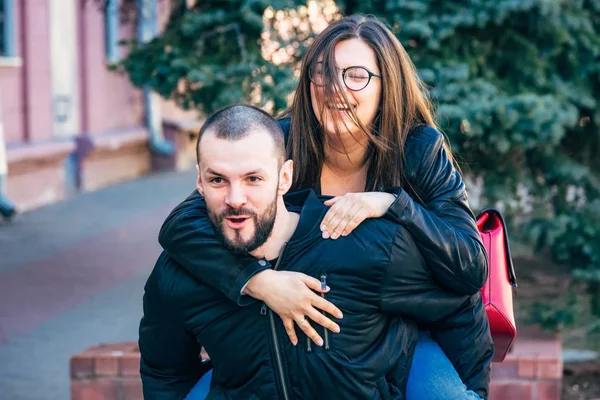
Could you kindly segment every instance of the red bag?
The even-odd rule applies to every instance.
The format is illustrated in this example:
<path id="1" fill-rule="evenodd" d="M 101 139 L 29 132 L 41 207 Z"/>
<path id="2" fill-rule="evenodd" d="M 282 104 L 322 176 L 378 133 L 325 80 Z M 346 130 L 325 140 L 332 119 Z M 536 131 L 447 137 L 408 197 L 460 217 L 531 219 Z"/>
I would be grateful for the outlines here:
<path id="1" fill-rule="evenodd" d="M 484 246 L 488 256 L 488 277 L 481 291 L 483 301 L 490 324 L 491 333 L 495 348 L 494 363 L 503 361 L 511 347 L 516 336 L 516 327 L 513 308 L 513 289 L 517 288 L 516 278 L 511 256 L 505 222 L 499 211 L 494 209 L 485 209 L 477 216 L 477 225 L 483 241 Z"/>

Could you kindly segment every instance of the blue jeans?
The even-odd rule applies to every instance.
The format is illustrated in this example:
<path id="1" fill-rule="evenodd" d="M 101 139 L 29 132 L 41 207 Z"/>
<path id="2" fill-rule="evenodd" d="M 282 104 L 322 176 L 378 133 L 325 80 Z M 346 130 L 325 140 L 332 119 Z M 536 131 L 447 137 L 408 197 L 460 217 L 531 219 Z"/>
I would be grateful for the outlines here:
<path id="1" fill-rule="evenodd" d="M 204 400 L 207 396 L 210 390 L 210 386 L 212 375 L 213 370 L 211 369 L 201 377 L 197 384 L 193 387 L 184 400 Z"/>
<path id="2" fill-rule="evenodd" d="M 428 332 L 420 331 L 412 365 L 408 379 L 406 391 L 406 400 L 481 400 L 480 396 L 475 392 L 468 390 L 450 361 L 440 347 L 438 343 L 433 340 Z"/>
<path id="3" fill-rule="evenodd" d="M 451 363 L 437 343 L 431 337 L 429 333 L 420 331 L 419 338 L 415 351 L 414 358 L 409 375 L 406 391 L 406 400 L 482 400 L 475 392 L 468 390 Z M 185 400 L 204 400 L 210 391 L 211 370 L 203 376 L 189 393 Z"/>

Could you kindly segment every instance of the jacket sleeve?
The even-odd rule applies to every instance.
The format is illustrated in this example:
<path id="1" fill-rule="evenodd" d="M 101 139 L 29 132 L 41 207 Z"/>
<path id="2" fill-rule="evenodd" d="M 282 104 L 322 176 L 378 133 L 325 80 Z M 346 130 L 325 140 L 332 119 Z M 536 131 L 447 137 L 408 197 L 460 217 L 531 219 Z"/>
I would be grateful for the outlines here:
<path id="1" fill-rule="evenodd" d="M 386 273 L 382 281 L 380 296 L 381 310 L 386 313 L 402 317 L 408 317 L 429 330 L 432 336 L 452 363 L 467 388 L 478 393 L 483 399 L 487 399 L 493 353 L 493 344 L 490 333 L 489 324 L 480 293 L 472 295 L 459 295 L 437 285 L 425 267 L 425 263 L 408 231 L 400 226 L 390 252 L 390 258 Z"/>
<path id="2" fill-rule="evenodd" d="M 163 255 L 146 283 L 143 301 L 143 316 L 140 323 L 138 343 L 141 355 L 140 368 L 144 399 L 151 400 L 182 400 L 194 386 L 205 372 L 213 366 L 209 363 L 202 363 L 199 356 L 201 347 L 194 337 L 187 333 L 178 313 L 173 312 L 165 303 L 160 291 L 160 263 L 165 259 Z"/>
<path id="3" fill-rule="evenodd" d="M 256 299 L 240 294 L 243 288 L 250 278 L 260 271 L 270 268 L 269 264 L 261 265 L 257 259 L 246 254 L 235 254 L 227 250 L 216 237 L 209 219 L 204 198 L 195 190 L 188 198 L 173 210 L 162 225 L 159 235 L 159 243 L 168 254 L 199 280 L 214 287 L 240 306 L 252 303 Z"/>
<path id="4" fill-rule="evenodd" d="M 383 312 L 411 319 L 420 324 L 430 326 L 446 319 L 457 313 L 468 304 L 471 296 L 467 295 L 460 295 L 439 285 L 432 277 L 432 273 L 427 268 L 426 261 L 417 246 L 414 238 L 407 229 L 399 225 L 389 251 L 389 261 L 380 290 L 380 304 Z"/>
<path id="5" fill-rule="evenodd" d="M 468 204 L 467 195 L 461 175 L 454 167 L 443 145 L 443 135 L 431 127 L 421 127 L 413 136 L 407 139 L 406 150 L 406 171 L 414 193 L 418 193 L 416 200 L 407 191 L 399 187 L 392 188 L 386 191 L 396 194 L 397 198 L 385 216 L 406 227 L 411 233 L 424 256 L 433 275 L 442 285 L 459 294 L 470 295 L 477 293 L 483 286 L 487 277 L 487 259 L 474 216 Z"/>

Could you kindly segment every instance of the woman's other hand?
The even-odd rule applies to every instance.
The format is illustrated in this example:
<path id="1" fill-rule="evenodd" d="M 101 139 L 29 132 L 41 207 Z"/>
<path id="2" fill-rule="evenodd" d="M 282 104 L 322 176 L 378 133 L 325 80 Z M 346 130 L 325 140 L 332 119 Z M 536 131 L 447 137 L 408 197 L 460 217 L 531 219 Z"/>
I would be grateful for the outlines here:
<path id="1" fill-rule="evenodd" d="M 331 207 L 325 216 L 321 226 L 321 230 L 325 239 L 329 238 L 333 239 L 350 234 L 358 225 L 368 218 L 378 218 L 383 216 L 394 202 L 396 198 L 393 194 L 382 192 L 366 192 L 362 193 L 349 193 L 343 196 L 338 196 L 326 201 L 324 204 Z"/>
<path id="2" fill-rule="evenodd" d="M 319 280 L 302 273 L 286 271 L 275 271 L 270 269 L 261 272 L 252 277 L 245 288 L 244 293 L 265 302 L 271 309 L 281 317 L 287 333 L 291 341 L 295 346 L 298 342 L 294 324 L 298 324 L 302 331 L 319 346 L 323 346 L 323 340 L 309 322 L 309 319 L 337 334 L 340 330 L 339 326 L 318 310 L 322 310 L 340 320 L 344 316 L 338 308 L 315 292 L 328 293 L 329 287 L 323 290 Z"/>

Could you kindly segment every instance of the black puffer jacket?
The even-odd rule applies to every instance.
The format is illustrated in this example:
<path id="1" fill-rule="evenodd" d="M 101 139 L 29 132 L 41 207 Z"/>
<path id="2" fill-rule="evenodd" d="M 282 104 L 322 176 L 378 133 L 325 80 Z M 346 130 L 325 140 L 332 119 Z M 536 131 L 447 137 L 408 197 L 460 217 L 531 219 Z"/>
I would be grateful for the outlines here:
<path id="1" fill-rule="evenodd" d="M 439 286 L 459 295 L 472 295 L 475 302 L 481 302 L 479 292 L 487 276 L 487 260 L 473 214 L 469 207 L 464 182 L 450 160 L 443 146 L 443 137 L 440 132 L 430 126 L 418 126 L 411 131 L 405 145 L 405 170 L 412 186 L 419 194 L 420 202 L 415 201 L 416 196 L 400 187 L 384 189 L 398 196 L 384 217 L 402 226 L 409 231 L 426 260 L 428 271 Z M 250 297 L 241 295 L 242 288 L 253 275 L 269 267 L 261 264 L 251 256 L 234 255 L 226 250 L 216 238 L 206 212 L 206 204 L 195 190 L 188 198 L 173 210 L 161 228 L 159 240 L 164 250 L 195 277 L 207 283 L 241 306 L 256 301 Z M 425 326 L 447 354 L 468 388 L 477 392 L 483 397 L 487 397 L 490 369 L 488 365 L 473 376 L 473 363 L 460 349 L 475 345 L 481 351 L 487 344 L 487 339 L 480 342 L 476 339 L 485 333 L 467 325 L 460 315 L 453 319 L 445 320 L 443 324 L 432 324 Z M 406 307 L 407 317 L 419 311 L 419 297 L 415 297 L 412 307 Z M 280 120 L 283 131 L 287 136 L 290 120 Z M 435 298 L 430 294 L 423 297 L 424 302 Z M 439 306 L 443 309 L 444 301 L 440 299 Z M 208 259 L 215 262 L 206 263 Z"/>
<path id="2" fill-rule="evenodd" d="M 140 327 L 141 370 L 145 399 L 182 399 L 198 379 L 200 342 L 206 349 L 214 363 L 213 386 L 208 399 L 298 399 L 402 399 L 418 335 L 416 323 L 450 327 L 463 340 L 453 345 L 468 365 L 463 365 L 463 373 L 476 381 L 488 368 L 493 351 L 485 315 L 479 296 L 456 295 L 435 284 L 409 230 L 386 219 L 364 221 L 351 235 L 335 240 L 322 240 L 319 225 L 327 209 L 311 190 L 285 197 L 289 206 L 302 206 L 298 227 L 279 258 L 275 268 L 302 272 L 317 278 L 324 276 L 331 290 L 326 296 L 344 312 L 340 334 L 329 333 L 324 347 L 310 346 L 308 338 L 301 334 L 299 346 L 292 346 L 278 317 L 262 303 L 256 302 L 244 307 L 235 304 L 214 288 L 194 278 L 171 258 L 163 253 L 146 285 L 144 299 L 144 315 Z M 487 383 L 477 388 L 484 396 Z M 415 320 L 397 317 L 409 314 Z M 216 263 L 204 257 L 204 263 Z"/>

